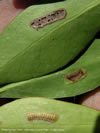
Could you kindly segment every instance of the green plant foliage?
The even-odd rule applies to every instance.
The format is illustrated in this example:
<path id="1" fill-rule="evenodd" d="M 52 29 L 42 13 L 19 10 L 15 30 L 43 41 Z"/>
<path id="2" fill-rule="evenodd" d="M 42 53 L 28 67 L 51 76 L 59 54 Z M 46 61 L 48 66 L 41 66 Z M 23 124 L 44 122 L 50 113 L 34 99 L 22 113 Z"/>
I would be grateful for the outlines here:
<path id="1" fill-rule="evenodd" d="M 96 34 L 100 29 L 100 0 L 67 0 L 67 1 L 50 4 L 39 5 L 33 6 L 27 9 L 12 21 L 6 29 L 0 36 L 0 85 L 4 84 L 31 79 L 34 77 L 40 77 L 61 68 L 67 64 L 72 60 L 87 46 L 90 41 Z M 32 28 L 30 24 L 33 20 L 37 18 L 45 15 L 53 11 L 60 9 L 61 8 L 65 8 L 67 12 L 67 14 L 66 18 L 53 23 L 46 26 L 37 30 Z"/>
<path id="2" fill-rule="evenodd" d="M 17 83 L 15 83 L 5 86 L 0 89 L 0 97 L 22 97 L 35 96 L 39 96 L 55 98 L 66 97 L 75 96 L 89 91 L 92 90 L 100 85 L 100 74 L 99 76 L 100 70 L 99 68 L 100 64 L 100 40 L 98 39 L 96 39 L 88 49 L 84 55 L 77 61 L 72 65 L 70 67 L 66 68 L 65 69 L 49 75 L 38 78 L 33 78 L 33 79 Z"/>
<path id="3" fill-rule="evenodd" d="M 100 111 L 97 111 L 89 108 L 74 104 L 53 100 L 42 98 L 24 98 L 26 99 L 17 100 L 1 107 L 0 108 L 0 133 L 4 133 L 6 131 L 12 133 L 14 132 L 17 133 L 20 131 L 22 133 L 28 133 L 31 131 L 32 133 L 32 131 L 36 133 L 54 133 L 52 132 L 59 133 L 57 132 L 62 133 L 85 133 L 95 133 L 96 121 L 100 115 Z M 39 117 L 45 112 L 45 115 L 42 117 L 45 117 L 53 119 L 53 117 L 47 116 L 46 114 L 51 113 L 57 114 L 58 118 L 56 122 L 45 121 L 43 120 L 35 120 L 29 121 L 28 118 L 27 119 L 29 113 L 36 113 L 36 115 L 38 111 L 39 112 L 41 113 Z M 96 132 L 98 130 L 99 132 L 99 128 L 96 128 Z"/>

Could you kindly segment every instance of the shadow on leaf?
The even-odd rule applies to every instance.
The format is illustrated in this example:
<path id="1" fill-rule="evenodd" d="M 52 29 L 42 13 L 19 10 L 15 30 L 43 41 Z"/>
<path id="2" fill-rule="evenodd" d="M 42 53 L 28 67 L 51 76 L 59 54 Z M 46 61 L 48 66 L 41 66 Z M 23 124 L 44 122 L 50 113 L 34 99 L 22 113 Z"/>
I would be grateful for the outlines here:
<path id="1" fill-rule="evenodd" d="M 95 127 L 94 132 L 95 133 L 100 133 L 100 114 L 97 118 Z"/>
<path id="2" fill-rule="evenodd" d="M 64 0 L 13 0 L 14 7 L 17 9 L 24 9 L 32 5 L 42 4 L 53 3 L 62 1 L 66 1 Z"/>

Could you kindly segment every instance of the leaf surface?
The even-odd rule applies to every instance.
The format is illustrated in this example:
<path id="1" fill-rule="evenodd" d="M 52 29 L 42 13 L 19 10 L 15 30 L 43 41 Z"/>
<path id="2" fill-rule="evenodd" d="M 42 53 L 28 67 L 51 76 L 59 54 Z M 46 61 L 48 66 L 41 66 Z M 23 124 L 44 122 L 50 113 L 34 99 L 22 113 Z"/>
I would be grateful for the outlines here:
<path id="1" fill-rule="evenodd" d="M 61 68 L 67 64 L 77 56 L 88 44 L 94 37 L 99 30 L 100 32 L 100 0 L 67 0 L 67 1 L 55 3 L 53 4 L 39 5 L 33 6 L 27 9 L 12 21 L 6 29 L 0 36 L 0 85 L 14 82 L 27 80 L 32 78 L 35 77 L 40 77 Z M 65 19 L 56 22 L 48 25 L 38 30 L 30 28 L 30 23 L 35 19 L 45 15 L 53 11 L 60 9 L 61 8 L 62 8 L 66 9 L 67 13 L 67 15 Z"/>
<path id="2" fill-rule="evenodd" d="M 65 69 L 52 74 L 38 78 L 32 79 L 26 81 L 15 83 L 5 86 L 0 89 L 0 97 L 22 97 L 35 96 L 39 96 L 55 98 L 66 97 L 75 96 L 90 91 L 94 89 L 100 85 L 100 67 L 99 69 L 100 63 L 100 40 L 98 39 L 93 42 L 93 43 L 88 49 L 84 55 L 80 57 L 80 59 L 74 63 L 74 64 L 67 68 L 65 68 Z M 74 72 L 74 77 L 73 75 Z M 69 76 L 70 78 L 67 77 Z M 72 80 L 74 79 L 75 81 Z M 82 73 L 83 71 L 83 75 Z"/>
<path id="3" fill-rule="evenodd" d="M 42 98 L 24 98 L 26 99 L 17 100 L 1 107 L 0 108 L 0 133 L 4 133 L 6 129 L 6 131 L 10 131 L 10 133 L 14 132 L 17 133 L 20 131 L 22 133 L 29 133 L 30 130 L 37 133 L 38 132 L 40 133 L 41 131 L 45 133 L 45 132 L 50 133 L 54 132 L 56 133 L 60 132 L 59 133 L 65 132 L 64 133 L 68 132 L 69 133 L 91 133 L 95 133 L 96 123 L 97 118 L 100 116 L 100 111 L 98 111 L 85 107 L 78 105 L 77 105 L 70 103 L 61 102 L 59 101 Z M 27 114 L 33 112 L 38 113 L 36 112 L 54 113 L 58 116 L 58 120 L 57 121 L 53 123 L 42 120 L 38 120 L 28 121 L 27 118 Z M 97 128 L 96 131 L 98 130 L 99 132 L 99 128 Z M 49 116 L 44 116 L 47 117 Z"/>

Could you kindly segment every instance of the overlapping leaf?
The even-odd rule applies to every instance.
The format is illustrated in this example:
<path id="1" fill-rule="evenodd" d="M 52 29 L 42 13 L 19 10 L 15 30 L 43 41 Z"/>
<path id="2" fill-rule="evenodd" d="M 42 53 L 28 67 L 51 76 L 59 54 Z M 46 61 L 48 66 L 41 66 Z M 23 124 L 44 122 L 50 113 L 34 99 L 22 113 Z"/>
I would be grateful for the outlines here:
<path id="1" fill-rule="evenodd" d="M 27 9 L 14 20 L 12 22 L 6 29 L 2 35 L 0 35 L 0 84 L 4 84 L 18 81 L 22 81 L 30 79 L 34 77 L 39 77 L 45 75 L 58 69 L 61 68 L 67 64 L 72 60 L 87 46 L 89 41 L 93 38 L 100 29 L 100 0 L 67 0 L 67 1 L 50 4 L 33 6 Z M 63 8 L 67 11 L 67 15 L 65 19 L 61 20 L 37 30 L 30 27 L 30 22 L 31 24 L 32 20 L 38 18 L 56 10 L 60 9 Z"/>

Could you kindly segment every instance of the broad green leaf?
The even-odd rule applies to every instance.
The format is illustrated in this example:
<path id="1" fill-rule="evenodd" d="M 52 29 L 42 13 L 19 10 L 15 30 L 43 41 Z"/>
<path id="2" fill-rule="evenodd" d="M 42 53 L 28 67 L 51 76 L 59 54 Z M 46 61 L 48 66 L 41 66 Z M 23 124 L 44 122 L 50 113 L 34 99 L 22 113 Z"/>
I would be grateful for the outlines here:
<path id="1" fill-rule="evenodd" d="M 83 107 L 83 106 L 70 103 L 53 100 L 49 99 L 41 98 L 24 98 L 26 99 L 17 100 L 1 107 L 0 108 L 0 133 L 2 133 L 10 131 L 10 133 L 18 133 L 20 129 L 20 132 L 23 133 L 28 133 L 31 131 L 32 133 L 32 131 L 36 133 L 54 133 L 52 132 L 59 133 L 68 133 L 98 133 L 96 132 L 95 131 L 95 127 L 99 132 L 99 127 L 97 128 L 96 126 L 98 117 L 100 117 L 100 111 L 98 111 L 91 109 L 87 107 Z M 29 114 L 38 114 L 41 113 L 35 118 L 39 118 L 41 119 L 43 116 L 43 120 L 36 120 L 29 121 Z M 51 113 L 56 115 L 57 117 L 56 121 L 46 121 L 44 120 L 50 118 L 53 120 L 54 117 L 50 116 Z"/>
<path id="2" fill-rule="evenodd" d="M 81 57 L 80 57 L 78 61 L 69 67 L 55 73 L 45 76 L 38 78 L 34 78 L 30 80 L 25 81 L 11 84 L 3 87 L 0 90 L 0 97 L 22 97 L 35 96 L 39 96 L 55 98 L 66 97 L 75 96 L 89 91 L 94 89 L 100 85 L 100 44 L 100 40 L 98 39 L 93 42 L 93 43 L 88 49 L 85 54 Z"/>
<path id="3" fill-rule="evenodd" d="M 0 84 L 5 84 L 14 82 L 18 81 L 22 81 L 30 79 L 34 77 L 39 77 L 55 71 L 69 63 L 72 60 L 87 46 L 91 39 L 93 39 L 97 32 L 100 31 L 100 0 L 67 0 L 67 1 L 51 4 L 39 5 L 33 6 L 27 9 L 22 13 L 14 20 L 12 22 L 0 36 Z M 55 22 L 37 30 L 32 28 L 29 24 L 35 19 L 62 8 L 64 8 L 67 12 L 67 16 L 63 19 Z"/>

